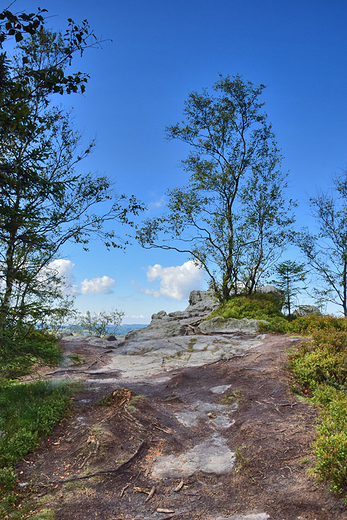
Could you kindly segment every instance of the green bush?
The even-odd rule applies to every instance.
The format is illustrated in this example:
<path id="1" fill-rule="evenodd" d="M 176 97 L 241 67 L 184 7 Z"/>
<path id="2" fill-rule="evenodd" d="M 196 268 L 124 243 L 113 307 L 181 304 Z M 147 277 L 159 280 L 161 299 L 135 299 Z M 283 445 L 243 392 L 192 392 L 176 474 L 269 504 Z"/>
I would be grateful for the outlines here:
<path id="1" fill-rule="evenodd" d="M 31 383 L 23 384 L 16 383 L 0 386 L 0 467 L 10 467 L 28 453 L 36 448 L 42 437 L 50 433 L 55 424 L 63 417 L 67 409 L 72 390 L 69 386 L 60 384 L 59 386 L 47 381 L 39 381 Z"/>
<path id="2" fill-rule="evenodd" d="M 317 385 L 317 383 L 325 383 L 336 388 L 340 388 L 345 385 L 347 377 L 347 332 L 343 331 L 329 330 L 314 332 L 312 341 L 302 343 L 295 354 L 290 357 L 290 365 L 294 372 L 299 384 L 308 386 L 313 390 Z"/>
<path id="3" fill-rule="evenodd" d="M 43 363 L 52 364 L 58 364 L 62 358 L 62 353 L 60 348 L 57 343 L 57 339 L 48 333 L 41 331 L 33 331 L 22 339 L 17 339 L 11 332 L 7 331 L 4 335 L 0 351 L 0 382 L 4 379 L 14 379 L 30 373 L 32 366 Z"/>
<path id="4" fill-rule="evenodd" d="M 347 399 L 345 391 L 338 391 L 332 399 L 327 407 L 322 410 L 321 417 L 321 422 L 317 429 L 318 433 L 315 446 L 316 466 L 316 470 L 321 477 L 330 481 L 332 491 L 341 493 L 345 493 L 347 489 Z"/>
<path id="5" fill-rule="evenodd" d="M 295 352 L 290 355 L 290 366 L 294 373 L 295 379 L 312 399 L 320 408 L 320 423 L 317 428 L 318 434 L 314 448 L 316 459 L 316 465 L 315 469 L 319 477 L 329 482 L 332 491 L 346 494 L 347 490 L 347 357 L 347 333 L 345 329 L 345 320 L 328 318 L 316 321 L 321 328 L 313 334 L 312 341 L 302 343 Z"/>
<path id="6" fill-rule="evenodd" d="M 111 334 L 115 334 L 118 328 L 121 324 L 125 312 L 115 309 L 107 313 L 103 311 L 97 313 L 92 314 L 88 310 L 85 315 L 80 315 L 78 320 L 76 324 L 71 327 L 73 331 L 81 335 L 86 334 L 94 334 L 102 337 Z M 114 327 L 110 330 L 109 328 L 110 326 Z"/>
<path id="7" fill-rule="evenodd" d="M 249 296 L 239 296 L 235 297 L 230 300 L 223 303 L 210 315 L 208 319 L 218 316 L 226 318 L 233 318 L 240 319 L 244 318 L 266 320 L 270 317 L 280 317 L 284 318 L 284 316 L 281 312 L 281 302 L 275 296 L 271 294 L 254 293 Z"/>

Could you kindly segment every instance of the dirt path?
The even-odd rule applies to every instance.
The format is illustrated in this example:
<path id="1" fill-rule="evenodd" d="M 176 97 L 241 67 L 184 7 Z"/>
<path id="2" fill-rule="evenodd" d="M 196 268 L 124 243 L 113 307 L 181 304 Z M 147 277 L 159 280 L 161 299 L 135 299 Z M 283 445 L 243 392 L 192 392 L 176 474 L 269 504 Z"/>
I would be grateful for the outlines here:
<path id="1" fill-rule="evenodd" d="M 195 519 L 220 520 L 347 520 L 347 513 L 340 501 L 331 495 L 323 484 L 317 483 L 307 471 L 314 464 L 310 447 L 315 435 L 316 410 L 298 399 L 290 390 L 290 377 L 285 368 L 287 349 L 298 341 L 286 336 L 268 334 L 250 350 L 234 352 L 234 357 L 201 366 L 178 368 L 139 379 L 120 378 L 114 370 L 103 375 L 102 368 L 110 363 L 112 352 L 96 350 L 81 344 L 66 344 L 68 351 L 85 358 L 85 363 L 68 377 L 84 376 L 91 368 L 99 370 L 75 398 L 76 414 L 61 424 L 41 449 L 20 465 L 22 482 L 34 481 L 44 507 L 54 509 L 57 520 L 138 520 Z M 94 405 L 103 399 L 103 405 Z"/>

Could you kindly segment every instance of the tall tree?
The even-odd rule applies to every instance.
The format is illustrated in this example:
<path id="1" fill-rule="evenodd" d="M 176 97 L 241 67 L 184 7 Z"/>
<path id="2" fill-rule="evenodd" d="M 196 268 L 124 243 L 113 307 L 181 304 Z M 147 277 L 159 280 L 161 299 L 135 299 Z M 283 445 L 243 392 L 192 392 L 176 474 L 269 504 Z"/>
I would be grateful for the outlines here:
<path id="1" fill-rule="evenodd" d="M 274 269 L 276 278 L 272 281 L 277 287 L 283 291 L 283 308 L 287 310 L 290 318 L 294 302 L 297 296 L 301 291 L 307 289 L 304 285 L 307 275 L 307 270 L 304 264 L 300 264 L 294 261 L 288 260 L 277 264 Z"/>
<path id="2" fill-rule="evenodd" d="M 62 295 L 55 272 L 49 269 L 49 265 L 57 256 L 62 245 L 68 241 L 74 241 L 87 248 L 91 236 L 100 237 L 108 247 L 125 247 L 126 243 L 112 231 L 106 231 L 104 225 L 107 221 L 131 224 L 131 215 L 137 214 L 143 207 L 135 198 L 116 194 L 109 179 L 105 176 L 81 175 L 76 172 L 76 166 L 91 152 L 94 142 L 81 150 L 80 136 L 72 127 L 69 115 L 62 108 L 51 105 L 55 94 L 83 91 L 88 77 L 80 72 L 70 75 L 66 73 L 75 52 L 88 46 L 91 34 L 85 21 L 80 28 L 70 20 L 68 30 L 64 35 L 45 29 L 43 18 L 40 24 L 21 39 L 17 53 L 12 61 L 4 52 L 0 57 L 1 104 L 0 149 L 0 343 L 7 331 L 28 330 L 28 324 L 36 323 L 56 310 L 52 302 Z M 97 211 L 102 202 L 103 211 Z M 104 203 L 109 203 L 106 212 Z"/>
<path id="3" fill-rule="evenodd" d="M 201 94 L 194 92 L 189 95 L 184 111 L 185 120 L 166 129 L 168 139 L 178 139 L 190 145 L 191 151 L 186 160 L 182 161 L 186 172 L 190 175 L 188 185 L 168 191 L 167 213 L 156 219 L 147 220 L 138 232 L 138 238 L 143 247 L 154 247 L 186 253 L 207 272 L 211 286 L 220 299 L 227 299 L 240 293 L 252 293 L 261 279 L 278 258 L 289 239 L 289 231 L 295 217 L 289 212 L 294 203 L 285 201 L 286 175 L 280 171 L 281 158 L 271 126 L 259 100 L 264 86 L 255 87 L 251 82 L 246 82 L 238 75 L 234 77 L 221 77 L 213 86 L 215 96 L 204 90 Z"/>
<path id="4" fill-rule="evenodd" d="M 315 294 L 318 300 L 333 303 L 342 307 L 344 316 L 347 316 L 347 211 L 346 207 L 347 193 L 347 170 L 334 178 L 332 189 L 325 191 L 321 191 L 314 197 L 310 198 L 311 213 L 318 225 L 318 233 L 312 234 L 306 227 L 298 237 L 298 244 L 306 256 L 308 263 L 317 275 L 317 286 L 315 290 Z"/>

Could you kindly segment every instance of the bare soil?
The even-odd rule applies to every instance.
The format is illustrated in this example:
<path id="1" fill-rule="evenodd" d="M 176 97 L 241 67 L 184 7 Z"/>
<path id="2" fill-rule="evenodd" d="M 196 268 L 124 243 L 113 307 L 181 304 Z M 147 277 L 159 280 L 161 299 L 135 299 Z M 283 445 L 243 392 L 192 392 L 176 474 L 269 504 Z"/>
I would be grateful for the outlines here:
<path id="1" fill-rule="evenodd" d="M 74 398 L 72 415 L 57 426 L 54 432 L 37 451 L 18 466 L 22 482 L 33 482 L 31 489 L 23 487 L 23 493 L 31 493 L 39 508 L 53 508 L 57 520 L 84 520 L 97 518 L 101 520 L 198 519 L 240 518 L 245 515 L 273 520 L 347 520 L 347 513 L 341 501 L 329 492 L 326 484 L 316 481 L 313 473 L 306 471 L 314 465 L 312 450 L 318 411 L 290 391 L 291 376 L 286 367 L 287 349 L 301 342 L 288 336 L 268 334 L 261 345 L 238 357 L 197 368 L 187 368 L 166 372 L 164 377 L 149 377 L 145 382 L 123 381 L 114 374 L 114 383 L 99 384 L 90 380 Z M 198 471 L 183 477 L 156 477 L 154 469 L 163 456 L 171 456 L 183 461 L 182 455 L 217 434 L 216 425 L 221 408 L 232 426 L 218 429 L 227 446 L 236 455 L 233 468 L 225 473 Z M 71 352 L 84 358 L 85 363 L 76 368 L 76 376 L 83 376 L 88 367 L 99 368 L 107 363 L 109 354 L 90 348 L 74 347 L 71 341 L 68 346 Z M 205 419 L 188 425 L 177 419 L 183 412 L 188 418 L 201 403 L 211 403 L 211 412 L 204 408 Z M 230 385 L 221 394 L 210 390 L 223 385 Z"/>

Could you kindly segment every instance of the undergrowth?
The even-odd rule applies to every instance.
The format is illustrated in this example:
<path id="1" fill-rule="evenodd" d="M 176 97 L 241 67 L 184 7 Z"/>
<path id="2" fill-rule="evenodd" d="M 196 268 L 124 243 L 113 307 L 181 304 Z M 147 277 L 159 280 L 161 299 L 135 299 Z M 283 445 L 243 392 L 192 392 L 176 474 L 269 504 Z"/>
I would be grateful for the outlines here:
<path id="1" fill-rule="evenodd" d="M 17 486 L 18 478 L 15 471 L 15 464 L 38 446 L 44 437 L 50 434 L 56 423 L 65 416 L 69 408 L 71 395 L 76 390 L 73 385 L 59 384 L 41 380 L 28 383 L 22 383 L 17 380 L 20 376 L 30 373 L 33 367 L 43 363 L 50 364 L 57 364 L 63 357 L 54 337 L 41 332 L 36 332 L 24 339 L 15 341 L 9 337 L 4 339 L 0 353 L 0 518 L 10 518 L 14 520 L 25 518 L 30 509 L 31 504 L 19 490 Z M 53 518 L 46 515 L 39 518 Z"/>
<path id="2" fill-rule="evenodd" d="M 42 364 L 42 363 L 54 365 L 59 363 L 62 358 L 61 350 L 57 344 L 57 339 L 51 335 L 41 331 L 33 331 L 25 337 L 20 339 L 15 337 L 11 334 L 4 333 L 2 340 L 2 344 L 0 348 L 0 383 L 4 380 L 10 380 L 18 378 L 31 372 L 33 366 Z"/>
<path id="3" fill-rule="evenodd" d="M 328 481 L 332 491 L 343 494 L 347 506 L 347 367 L 347 330 L 334 329 L 335 319 L 324 319 L 326 328 L 313 333 L 313 340 L 302 343 L 297 350 L 290 355 L 290 367 L 293 371 L 295 379 L 293 390 L 302 392 L 312 400 L 320 409 L 320 421 L 317 429 L 318 433 L 314 447 L 316 462 L 315 470 L 320 479 Z M 339 328 L 342 322 L 337 321 Z"/>
<path id="4" fill-rule="evenodd" d="M 270 294 L 254 293 L 248 296 L 238 296 L 220 304 L 219 306 L 207 319 L 215 317 L 232 318 L 241 319 L 246 318 L 259 320 L 257 328 L 261 331 L 272 331 L 278 333 L 295 333 L 305 335 L 309 335 L 318 330 L 347 331 L 347 321 L 343 318 L 339 318 L 331 316 L 320 316 L 312 314 L 307 317 L 296 317 L 292 315 L 290 318 L 281 312 L 281 300 Z"/>

